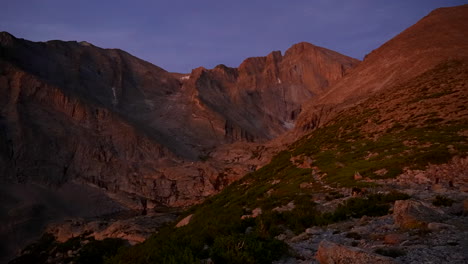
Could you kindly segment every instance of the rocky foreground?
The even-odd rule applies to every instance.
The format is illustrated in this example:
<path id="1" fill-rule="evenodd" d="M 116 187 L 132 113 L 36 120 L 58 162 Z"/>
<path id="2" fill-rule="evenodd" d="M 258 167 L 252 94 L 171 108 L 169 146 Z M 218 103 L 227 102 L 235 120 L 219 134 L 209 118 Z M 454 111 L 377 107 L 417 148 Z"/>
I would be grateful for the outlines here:
<path id="1" fill-rule="evenodd" d="M 468 245 L 468 223 L 467 219 L 468 207 L 467 195 L 461 195 L 457 193 L 451 193 L 447 195 L 456 199 L 452 206 L 440 207 L 433 206 L 427 197 L 435 197 L 438 192 L 430 191 L 424 191 L 410 200 L 394 202 L 393 214 L 379 217 L 369 217 L 365 216 L 325 227 L 313 227 L 296 236 L 285 234 L 280 236 L 292 249 L 294 257 L 286 258 L 274 263 L 373 263 L 467 263 L 468 259 L 467 249 Z"/>
<path id="2" fill-rule="evenodd" d="M 350 219 L 326 225 L 314 225 L 297 234 L 289 228 L 274 238 L 288 244 L 288 253 L 273 264 L 310 263 L 468 263 L 468 193 L 464 191 L 468 186 L 468 158 L 454 158 L 450 163 L 442 165 L 430 165 L 426 170 L 408 171 L 394 179 L 378 180 L 379 185 L 367 188 L 335 188 L 323 182 L 318 182 L 326 192 L 317 194 L 313 199 L 322 212 L 330 212 L 353 199 L 364 199 L 373 194 L 393 194 L 404 199 L 393 202 L 388 214 L 377 216 L 350 217 Z M 179 213 L 175 210 L 162 213 L 151 212 L 147 215 L 129 215 L 96 220 L 77 219 L 51 225 L 46 230 L 52 237 L 43 244 L 49 244 L 46 251 L 40 252 L 39 256 L 47 263 L 80 263 L 89 258 L 89 247 L 103 247 L 99 243 L 115 243 L 119 247 L 141 243 L 162 227 L 174 221 Z M 39 243 L 23 251 L 23 255 L 11 263 L 22 263 L 38 251 Z M 276 212 L 286 214 L 297 208 L 293 201 L 286 205 L 273 208 Z M 256 207 L 251 214 L 242 216 L 242 220 L 261 218 L 263 211 Z M 177 222 L 176 229 L 191 223 L 192 214 Z M 378 211 L 377 207 L 367 211 L 369 215 Z M 203 263 L 213 263 L 213 259 L 207 258 Z M 246 233 L 252 232 L 252 228 L 247 226 Z M 375 181 L 368 179 L 361 179 L 370 182 Z"/>
<path id="3" fill-rule="evenodd" d="M 468 263 L 468 194 L 465 190 L 468 186 L 468 158 L 463 159 L 455 159 L 447 165 L 430 166 L 426 171 L 410 171 L 390 180 L 381 180 L 380 184 L 386 184 L 385 190 L 396 189 L 409 195 L 410 199 L 396 201 L 390 210 L 391 214 L 378 217 L 371 217 L 365 216 L 338 223 L 320 227 L 316 226 L 309 228 L 299 235 L 295 235 L 291 232 L 280 235 L 276 238 L 285 241 L 290 247 L 293 257 L 289 257 L 273 263 L 319 263 L 323 264 L 330 263 Z M 326 208 L 333 207 L 350 197 L 329 201 L 323 200 L 322 206 Z M 340 189 L 343 194 L 348 190 Z M 362 192 L 356 193 L 353 195 L 362 195 Z"/>

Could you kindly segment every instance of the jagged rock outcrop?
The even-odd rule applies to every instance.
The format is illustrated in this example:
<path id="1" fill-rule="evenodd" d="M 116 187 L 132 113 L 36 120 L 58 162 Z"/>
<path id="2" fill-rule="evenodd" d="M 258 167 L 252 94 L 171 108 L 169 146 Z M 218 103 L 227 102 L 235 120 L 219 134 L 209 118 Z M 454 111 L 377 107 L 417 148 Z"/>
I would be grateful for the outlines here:
<path id="1" fill-rule="evenodd" d="M 372 93 L 396 86 L 405 82 L 449 59 L 468 59 L 468 40 L 465 33 L 468 28 L 468 22 L 465 18 L 468 14 L 468 5 L 458 6 L 459 7 L 440 8 L 433 11 L 414 25 L 405 30 L 383 45 L 366 56 L 363 62 L 358 65 L 339 81 L 333 85 L 322 95 L 303 105 L 303 112 L 297 120 L 297 131 L 310 130 L 322 125 L 329 120 L 341 110 L 356 104 L 370 97 Z"/>
<path id="2" fill-rule="evenodd" d="M 124 219 L 114 220 L 95 220 L 87 221 L 83 219 L 77 219 L 69 220 L 63 223 L 58 223 L 52 224 L 47 227 L 46 232 L 51 234 L 60 242 L 64 242 L 74 237 L 79 237 L 84 235 L 92 237 L 98 240 L 102 240 L 106 238 L 118 238 L 126 240 L 131 244 L 141 243 L 157 231 L 163 225 L 173 221 L 176 217 L 175 215 L 166 213 L 165 214 L 129 217 Z"/>
<path id="3" fill-rule="evenodd" d="M 301 106 L 309 99 L 324 93 L 329 85 L 344 76 L 347 71 L 359 63 L 358 61 L 329 50 L 306 43 L 298 43 L 287 50 L 283 56 L 280 51 L 275 51 L 264 57 L 247 58 L 238 68 L 230 68 L 223 65 L 219 65 L 211 70 L 200 68 L 194 70 L 184 85 L 184 89 L 191 90 L 200 101 L 199 104 L 208 106 L 220 115 L 221 120 L 213 123 L 224 123 L 224 138 L 230 141 L 254 141 L 271 139 L 292 128 L 301 110 Z"/>
<path id="4" fill-rule="evenodd" d="M 219 66 L 211 70 L 197 68 L 189 75 L 171 73 L 120 50 L 99 48 L 85 42 L 64 41 L 32 42 L 17 38 L 5 32 L 0 32 L 0 150 L 0 182 L 31 183 L 56 188 L 69 181 L 98 187 L 116 200 L 128 207 L 141 210 L 161 206 L 187 206 L 198 202 L 222 189 L 226 185 L 266 162 L 269 157 L 261 157 L 262 150 L 256 150 L 256 158 L 251 147 L 238 146 L 223 148 L 226 143 L 265 141 L 291 128 L 305 100 L 323 92 L 330 83 L 342 77 L 346 70 L 356 65 L 358 61 L 331 51 L 304 43 L 294 46 L 283 56 L 277 51 L 268 56 L 248 59 L 237 69 Z"/>
<path id="5" fill-rule="evenodd" d="M 130 124 L 108 109 L 89 103 L 85 103 L 80 99 L 66 96 L 63 91 L 11 66 L 2 67 L 4 75 L 0 77 L 6 85 L 1 87 L 4 101 L 2 105 L 2 133 L 6 142 L 1 150 L 2 161 L 8 166 L 2 167 L 10 172 L 3 174 L 2 180 L 13 182 L 32 182 L 40 184 L 57 186 L 73 179 L 79 182 L 91 184 L 115 193 L 121 192 L 143 197 L 164 204 L 174 204 L 177 200 L 192 199 L 184 196 L 185 191 L 191 192 L 188 196 L 197 197 L 195 193 L 209 185 L 195 188 L 195 183 L 188 187 L 177 185 L 177 177 L 182 176 L 167 168 L 175 167 L 179 170 L 184 167 L 173 153 Z M 184 170 L 186 180 L 192 176 L 201 177 L 210 173 L 193 168 L 189 170 Z M 161 168 L 166 168 L 167 172 L 161 172 Z M 178 197 L 173 196 L 176 192 Z"/>
<path id="6" fill-rule="evenodd" d="M 395 202 L 393 215 L 395 223 L 400 227 L 405 229 L 418 228 L 427 228 L 428 224 L 432 222 L 438 222 L 444 219 L 444 214 L 441 210 L 437 210 L 426 205 L 421 202 L 413 200 L 402 200 Z"/>
<path id="7" fill-rule="evenodd" d="M 0 141 L 0 150 L 3 178 L 15 182 L 30 182 L 59 185 L 71 179 L 95 185 L 114 193 L 119 192 L 150 200 L 155 203 L 176 206 L 191 204 L 215 192 L 234 179 L 243 175 L 245 169 L 234 175 L 226 175 L 222 164 L 215 161 L 204 163 L 196 160 L 208 158 L 214 147 L 230 142 L 266 140 L 289 129 L 303 102 L 308 98 L 323 91 L 329 83 L 341 77 L 347 69 L 355 65 L 357 61 L 334 52 L 305 43 L 295 45 L 283 56 L 277 51 L 265 57 L 247 59 L 238 69 L 219 66 L 212 70 L 196 68 L 190 76 L 171 74 L 160 68 L 138 59 L 120 50 L 104 50 L 87 43 L 53 41 L 38 43 L 22 40 L 3 31 L 0 38 L 0 92 L 5 95 L 0 102 L 0 132 L 5 140 Z"/>

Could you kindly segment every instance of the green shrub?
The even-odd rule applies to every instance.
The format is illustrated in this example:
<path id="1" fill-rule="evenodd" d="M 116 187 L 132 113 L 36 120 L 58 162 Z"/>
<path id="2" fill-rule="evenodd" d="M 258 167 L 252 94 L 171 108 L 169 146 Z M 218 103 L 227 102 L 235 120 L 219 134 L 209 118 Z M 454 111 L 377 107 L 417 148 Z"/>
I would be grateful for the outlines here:
<path id="1" fill-rule="evenodd" d="M 63 253 L 65 253 L 69 251 L 70 250 L 76 250 L 80 248 L 81 246 L 81 242 L 83 238 L 84 237 L 79 236 L 77 237 L 73 237 L 62 243 L 59 243 L 57 246 L 57 251 Z"/>
<path id="2" fill-rule="evenodd" d="M 389 257 L 395 258 L 406 255 L 406 253 L 404 250 L 397 248 L 379 248 L 374 251 L 374 252 L 381 255 Z"/>
<path id="3" fill-rule="evenodd" d="M 46 233 L 36 242 L 29 245 L 22 251 L 22 255 L 8 263 L 15 264 L 19 264 L 40 263 L 46 263 L 48 257 L 47 253 L 51 251 L 57 244 L 55 240 L 55 237 L 51 234 Z"/>
<path id="4" fill-rule="evenodd" d="M 216 238 L 211 249 L 211 258 L 216 263 L 233 263 L 237 264 L 250 263 L 270 263 L 274 260 L 279 258 L 287 252 L 287 247 L 282 241 L 265 239 L 254 234 L 234 234 L 229 236 L 224 236 Z"/>
<path id="5" fill-rule="evenodd" d="M 443 196 L 437 195 L 434 199 L 432 203 L 435 206 L 441 207 L 440 206 L 448 207 L 452 206 L 452 205 L 455 201 L 449 198 Z"/>
<path id="6" fill-rule="evenodd" d="M 360 240 L 362 238 L 361 235 L 355 232 L 348 232 L 346 235 L 347 238 L 351 238 L 355 240 Z"/>
<path id="7" fill-rule="evenodd" d="M 79 256 L 76 258 L 75 263 L 80 264 L 78 263 L 89 264 L 98 264 L 103 263 L 106 258 L 113 256 L 117 253 L 119 249 L 126 246 L 127 242 L 124 240 L 116 238 L 107 238 L 101 241 L 92 239 L 89 243 L 84 246 L 79 252 Z"/>

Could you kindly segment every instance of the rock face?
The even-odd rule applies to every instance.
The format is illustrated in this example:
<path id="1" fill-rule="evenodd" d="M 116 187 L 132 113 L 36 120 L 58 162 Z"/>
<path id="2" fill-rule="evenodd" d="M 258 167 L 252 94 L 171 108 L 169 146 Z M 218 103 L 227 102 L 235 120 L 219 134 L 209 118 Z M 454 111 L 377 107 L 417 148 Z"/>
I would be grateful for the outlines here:
<path id="1" fill-rule="evenodd" d="M 280 51 L 275 51 L 264 57 L 247 58 L 238 68 L 230 68 L 223 65 L 219 65 L 211 70 L 200 68 L 194 70 L 184 84 L 183 89 L 189 90 L 200 100 L 200 104 L 207 106 L 219 114 L 218 122 L 212 121 L 214 126 L 219 123 L 225 126 L 216 129 L 224 131 L 224 135 L 218 135 L 230 141 L 255 141 L 273 138 L 292 128 L 298 115 L 301 111 L 301 105 L 311 98 L 323 94 L 329 85 L 344 76 L 346 71 L 357 65 L 358 61 L 329 50 L 306 43 L 299 43 L 287 50 L 283 56 Z"/>
<path id="2" fill-rule="evenodd" d="M 356 104 L 369 97 L 373 93 L 402 83 L 420 74 L 449 59 L 468 59 L 468 40 L 465 33 L 468 28 L 468 22 L 465 18 L 468 14 L 468 5 L 436 9 L 428 15 L 365 57 L 364 61 L 351 71 L 338 82 L 330 87 L 324 95 L 320 96 L 303 106 L 303 112 L 297 120 L 297 130 L 307 130 L 315 128 L 323 124 L 340 110 Z"/>
<path id="3" fill-rule="evenodd" d="M 160 206 L 186 206 L 199 202 L 268 160 L 254 143 L 252 150 L 243 146 L 246 142 L 263 142 L 291 128 L 304 102 L 309 98 L 323 93 L 330 84 L 343 76 L 346 70 L 357 64 L 357 60 L 305 43 L 294 45 L 283 57 L 279 51 L 264 57 L 247 59 L 238 69 L 219 66 L 211 70 L 197 68 L 189 75 L 171 73 L 120 50 L 99 48 L 85 42 L 65 42 L 61 41 L 33 42 L 16 38 L 7 32 L 0 32 L 0 145 L 0 182 L 34 184 L 57 188 L 70 181 L 99 188 L 127 207 L 144 210 Z"/>
<path id="4" fill-rule="evenodd" d="M 440 221 L 444 219 L 444 215 L 442 211 L 431 208 L 419 201 L 411 200 L 401 200 L 395 202 L 393 215 L 395 223 L 400 227 L 406 229 L 416 228 L 427 227 L 429 223 L 434 222 Z"/>
<path id="5" fill-rule="evenodd" d="M 320 264 L 337 264 L 344 263 L 348 264 L 359 263 L 372 263 L 393 264 L 398 263 L 390 258 L 371 253 L 365 251 L 360 249 L 337 244 L 329 241 L 323 240 L 320 244 L 317 252 L 316 257 Z"/>
<path id="6" fill-rule="evenodd" d="M 106 214 L 114 214 L 126 209 L 108 197 L 99 189 L 74 183 L 67 183 L 58 188 L 48 188 L 33 184 L 13 184 L 3 183 L 0 187 L 0 222 L 2 223 L 0 227 L 0 240 L 9 242 L 0 244 L 0 263 L 6 263 L 15 253 L 20 251 L 26 243 L 30 243 L 32 239 L 36 239 L 50 221 L 58 221 L 62 219 L 77 217 L 91 218 Z"/>
<path id="7" fill-rule="evenodd" d="M 22 40 L 4 32 L 0 36 L 0 91 L 3 96 L 0 100 L 0 168 L 3 181 L 18 182 L 33 182 L 46 185 L 59 185 L 71 179 L 100 187 L 112 193 L 120 193 L 133 197 L 134 202 L 150 206 L 157 204 L 176 206 L 192 204 L 215 192 L 245 172 L 241 169 L 238 174 L 225 173 L 223 161 L 198 162 L 208 158 L 214 147 L 237 141 L 260 141 L 269 139 L 291 128 L 302 103 L 308 98 L 323 92 L 329 84 L 342 76 L 346 70 L 355 65 L 358 61 L 334 52 L 305 43 L 295 45 L 283 56 L 277 51 L 268 56 L 248 59 L 237 69 L 219 66 L 212 70 L 195 69 L 190 76 L 173 74 L 120 50 L 104 50 L 87 43 L 53 41 L 38 43 Z"/>
<path id="8" fill-rule="evenodd" d="M 177 216 L 170 214 L 160 214 L 158 215 L 138 216 L 125 219 L 108 221 L 104 220 L 99 220 L 87 221 L 83 219 L 76 219 L 67 221 L 63 223 L 52 224 L 47 227 L 46 232 L 51 234 L 60 242 L 64 242 L 71 238 L 85 235 L 87 236 L 91 236 L 98 240 L 102 240 L 106 238 L 119 238 L 127 241 L 131 244 L 141 243 L 157 231 L 163 225 L 174 220 Z"/>
<path id="9" fill-rule="evenodd" d="M 176 224 L 176 227 L 181 227 L 185 226 L 190 223 L 191 219 L 193 216 L 193 214 L 192 214 L 190 215 L 189 215 L 181 220 Z"/>

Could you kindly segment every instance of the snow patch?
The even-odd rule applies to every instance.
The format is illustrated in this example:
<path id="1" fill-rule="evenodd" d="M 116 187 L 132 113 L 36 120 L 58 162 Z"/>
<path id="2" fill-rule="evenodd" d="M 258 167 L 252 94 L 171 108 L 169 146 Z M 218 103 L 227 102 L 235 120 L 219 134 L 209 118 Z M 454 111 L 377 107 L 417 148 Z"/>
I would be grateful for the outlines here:
<path id="1" fill-rule="evenodd" d="M 151 109 L 153 110 L 155 106 L 153 101 L 146 99 L 144 100 L 146 105 Z"/>
<path id="2" fill-rule="evenodd" d="M 188 75 L 180 77 L 180 80 L 188 80 L 190 77 L 190 75 Z"/>
<path id="3" fill-rule="evenodd" d="M 293 129 L 295 125 L 295 123 L 293 122 L 283 122 L 283 126 L 287 129 Z"/>
<path id="4" fill-rule="evenodd" d="M 117 94 L 116 92 L 116 88 L 114 87 L 111 88 L 113 93 L 113 98 L 112 103 L 114 106 L 118 104 Z"/>
<path id="5" fill-rule="evenodd" d="M 277 78 L 278 85 L 279 84 L 283 83 L 282 82 L 280 78 Z"/>

